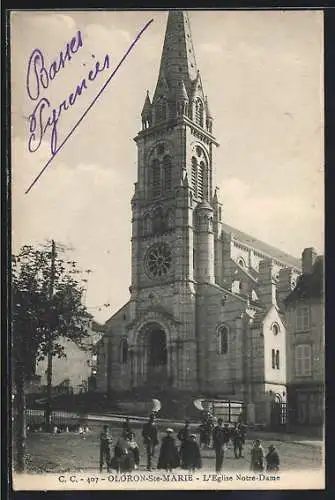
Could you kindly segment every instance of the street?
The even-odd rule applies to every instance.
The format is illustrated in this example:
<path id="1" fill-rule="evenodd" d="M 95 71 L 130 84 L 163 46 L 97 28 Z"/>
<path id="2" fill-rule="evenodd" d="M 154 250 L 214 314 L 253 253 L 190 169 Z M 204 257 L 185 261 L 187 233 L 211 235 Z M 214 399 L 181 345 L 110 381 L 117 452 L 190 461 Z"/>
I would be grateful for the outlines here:
<path id="1" fill-rule="evenodd" d="M 90 430 L 84 438 L 74 433 L 49 434 L 45 433 L 28 433 L 27 442 L 27 473 L 50 473 L 99 471 L 99 433 L 102 428 L 102 424 L 92 423 Z M 280 471 L 305 470 L 319 469 L 322 464 L 322 450 L 320 445 L 308 442 L 293 442 L 263 439 L 262 443 L 265 453 L 269 444 L 274 444 L 279 454 L 281 463 Z M 250 451 L 253 441 L 247 437 L 244 452 L 244 458 L 235 459 L 232 444 L 225 453 L 223 472 L 232 471 L 248 471 L 250 464 Z M 212 449 L 201 449 L 203 471 L 215 471 L 215 455 Z M 140 470 L 146 470 L 146 458 L 141 436 L 141 427 L 133 425 L 140 451 Z M 121 427 L 114 424 L 112 428 L 113 443 L 115 444 L 121 432 Z M 158 459 L 159 449 L 158 445 L 152 465 L 155 467 Z M 164 435 L 165 426 L 159 428 L 159 441 Z"/>

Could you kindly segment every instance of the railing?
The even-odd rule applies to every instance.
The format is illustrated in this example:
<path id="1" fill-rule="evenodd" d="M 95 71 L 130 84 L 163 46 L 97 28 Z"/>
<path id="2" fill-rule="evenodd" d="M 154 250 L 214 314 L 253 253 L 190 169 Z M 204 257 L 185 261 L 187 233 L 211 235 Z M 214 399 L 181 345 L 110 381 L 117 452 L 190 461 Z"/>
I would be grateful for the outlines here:
<path id="1" fill-rule="evenodd" d="M 73 428 L 77 427 L 86 423 L 86 416 L 82 414 L 63 411 L 52 411 L 51 416 L 51 421 L 53 425 L 59 428 L 65 427 Z M 43 428 L 45 421 L 45 414 L 44 410 L 32 409 L 28 408 L 30 409 L 26 409 L 26 423 L 28 427 L 32 429 L 39 428 Z"/>

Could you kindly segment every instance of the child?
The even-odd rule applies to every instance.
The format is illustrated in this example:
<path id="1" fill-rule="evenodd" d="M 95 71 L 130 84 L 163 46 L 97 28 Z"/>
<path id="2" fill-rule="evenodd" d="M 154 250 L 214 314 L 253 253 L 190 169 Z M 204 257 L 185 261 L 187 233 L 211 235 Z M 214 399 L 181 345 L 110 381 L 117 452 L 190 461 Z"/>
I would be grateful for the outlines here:
<path id="1" fill-rule="evenodd" d="M 102 432 L 100 434 L 100 473 L 102 472 L 104 463 L 106 463 L 107 471 L 108 472 L 109 472 L 111 456 L 110 452 L 110 448 L 112 443 L 112 438 L 109 429 L 107 425 L 104 425 L 103 428 Z"/>
<path id="2" fill-rule="evenodd" d="M 267 463 L 266 467 L 266 471 L 279 471 L 279 467 L 280 463 L 279 456 L 274 446 L 270 445 L 268 448 L 268 452 L 266 456 L 266 463 Z"/>
<path id="3" fill-rule="evenodd" d="M 131 431 L 131 432 L 128 433 L 127 438 L 129 450 L 131 450 L 134 456 L 134 468 L 138 470 L 140 458 L 139 455 L 139 448 L 137 443 L 135 439 L 135 433 Z"/>

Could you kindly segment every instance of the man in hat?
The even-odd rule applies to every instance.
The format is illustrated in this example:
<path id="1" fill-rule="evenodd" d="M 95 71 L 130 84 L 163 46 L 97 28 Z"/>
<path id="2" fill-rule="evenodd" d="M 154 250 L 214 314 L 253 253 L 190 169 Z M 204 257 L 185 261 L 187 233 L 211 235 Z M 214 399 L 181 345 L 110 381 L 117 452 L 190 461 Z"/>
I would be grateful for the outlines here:
<path id="1" fill-rule="evenodd" d="M 181 443 L 180 450 L 180 454 L 182 466 L 183 468 L 185 463 L 184 457 L 184 454 L 185 442 L 189 439 L 190 435 L 189 423 L 186 419 L 184 427 L 179 431 L 177 437 L 178 439 Z"/>
<path id="2" fill-rule="evenodd" d="M 266 470 L 267 472 L 272 471 L 279 471 L 279 467 L 280 463 L 279 456 L 273 444 L 268 447 L 268 452 L 265 458 L 266 458 Z"/>
<path id="3" fill-rule="evenodd" d="M 158 435 L 157 430 L 155 423 L 155 419 L 154 414 L 151 414 L 147 423 L 144 424 L 142 431 L 142 436 L 143 438 L 147 456 L 147 470 L 151 470 L 152 464 L 152 457 L 154 456 L 155 448 L 158 444 L 158 440 L 157 435 Z"/>
<path id="4" fill-rule="evenodd" d="M 233 438 L 234 454 L 236 459 L 238 459 L 242 457 L 243 446 L 244 442 L 244 433 L 240 423 L 238 422 L 237 421 L 233 430 L 233 435 L 232 433 Z"/>
<path id="5" fill-rule="evenodd" d="M 129 417 L 126 417 L 124 422 L 122 426 L 123 430 L 122 434 L 124 435 L 122 436 L 126 438 L 132 431 L 130 423 L 130 421 Z"/>
<path id="6" fill-rule="evenodd" d="M 223 419 L 219 417 L 217 426 L 214 428 L 213 433 L 213 446 L 215 451 L 216 461 L 216 472 L 220 472 L 222 468 L 223 461 L 224 455 L 224 446 L 226 437 L 224 429 L 222 425 L 223 423 Z"/>
<path id="7" fill-rule="evenodd" d="M 173 434 L 173 429 L 169 427 L 166 431 L 166 436 L 163 438 L 158 462 L 158 469 L 164 469 L 167 471 L 172 471 L 172 469 L 179 466 L 179 455 L 178 451 Z"/>
<path id="8" fill-rule="evenodd" d="M 259 439 L 257 439 L 256 441 L 255 439 L 253 446 L 251 450 L 251 471 L 258 472 L 262 472 L 264 467 L 264 452 Z"/>
<path id="9" fill-rule="evenodd" d="M 112 442 L 112 438 L 110 434 L 109 429 L 107 425 L 104 425 L 103 428 L 102 432 L 100 434 L 100 472 L 101 474 L 103 468 L 104 462 L 106 462 L 107 472 L 109 472 L 111 460 L 111 456 L 110 449 Z"/>

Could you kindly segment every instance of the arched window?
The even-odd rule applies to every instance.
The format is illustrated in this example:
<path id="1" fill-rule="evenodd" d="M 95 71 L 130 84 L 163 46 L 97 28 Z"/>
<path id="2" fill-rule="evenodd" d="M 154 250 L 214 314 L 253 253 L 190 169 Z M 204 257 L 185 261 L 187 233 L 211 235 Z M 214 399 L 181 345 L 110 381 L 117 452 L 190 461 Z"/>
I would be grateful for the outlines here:
<path id="1" fill-rule="evenodd" d="M 167 226 L 169 229 L 173 228 L 174 224 L 174 213 L 172 209 L 169 209 L 166 216 Z"/>
<path id="2" fill-rule="evenodd" d="M 167 228 L 166 227 L 166 222 L 163 210 L 161 207 L 159 207 L 155 209 L 153 217 L 153 233 L 157 235 L 157 234 L 161 234 L 165 232 Z"/>
<path id="3" fill-rule="evenodd" d="M 164 183 L 164 187 L 165 191 L 170 191 L 172 188 L 172 169 L 171 160 L 169 156 L 165 156 L 163 160 Z"/>
<path id="4" fill-rule="evenodd" d="M 245 268 L 246 266 L 244 259 L 241 257 L 238 259 L 238 263 L 241 267 Z"/>
<path id="5" fill-rule="evenodd" d="M 197 197 L 197 160 L 193 155 L 192 160 L 192 164 L 191 179 L 191 183 L 193 192 L 195 197 Z"/>
<path id="6" fill-rule="evenodd" d="M 229 331 L 227 326 L 223 325 L 218 330 L 218 353 L 221 354 L 227 354 L 228 350 L 228 335 Z"/>
<path id="7" fill-rule="evenodd" d="M 203 150 L 197 145 L 196 150 L 197 157 L 192 155 L 191 164 L 191 185 L 194 197 L 201 200 L 208 199 L 208 190 L 207 167 L 207 162 Z"/>
<path id="8" fill-rule="evenodd" d="M 151 218 L 149 214 L 146 214 L 143 219 L 143 235 L 145 236 L 151 234 Z"/>
<path id="9" fill-rule="evenodd" d="M 199 166 L 198 173 L 198 180 L 197 184 L 198 190 L 198 196 L 201 200 L 202 199 L 204 198 L 205 184 L 205 165 L 203 161 L 201 161 Z"/>
<path id="10" fill-rule="evenodd" d="M 160 196 L 161 192 L 161 178 L 160 165 L 157 159 L 154 159 L 151 166 L 152 172 L 151 179 L 152 177 L 152 193 L 153 197 L 157 197 Z"/>
<path id="11" fill-rule="evenodd" d="M 120 358 L 121 364 L 127 364 L 128 360 L 128 344 L 127 339 L 122 339 L 120 345 Z"/>
<path id="12" fill-rule="evenodd" d="M 156 103 L 155 108 L 155 113 L 156 123 L 162 122 L 162 121 L 166 120 L 166 102 L 164 98 L 160 98 Z"/>
<path id="13" fill-rule="evenodd" d="M 195 122 L 202 127 L 203 127 L 203 112 L 204 108 L 201 99 L 197 98 L 195 102 Z"/>
<path id="14" fill-rule="evenodd" d="M 272 326 L 272 331 L 274 335 L 278 335 L 278 334 L 280 330 L 279 325 L 276 323 L 275 322 Z"/>

